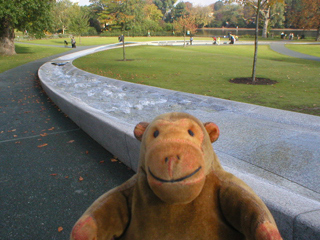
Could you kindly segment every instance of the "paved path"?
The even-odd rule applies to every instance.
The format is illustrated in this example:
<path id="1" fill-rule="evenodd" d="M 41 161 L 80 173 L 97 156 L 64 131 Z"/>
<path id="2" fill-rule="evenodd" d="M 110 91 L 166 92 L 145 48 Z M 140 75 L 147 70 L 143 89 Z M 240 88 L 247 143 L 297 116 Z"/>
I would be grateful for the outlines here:
<path id="1" fill-rule="evenodd" d="M 270 48 L 275 51 L 282 54 L 297 58 L 305 59 L 307 60 L 320 61 L 320 57 L 318 57 L 301 53 L 291 50 L 285 47 L 286 42 L 275 42 L 270 44 Z M 320 50 L 320 44 L 319 46 L 319 52 Z M 291 41 L 290 44 L 292 44 Z"/>
<path id="2" fill-rule="evenodd" d="M 72 227 L 75 222 L 91 203 L 95 199 L 106 191 L 122 183 L 135 173 L 122 164 L 111 161 L 112 155 L 98 144 L 61 112 L 55 104 L 50 101 L 40 86 L 37 74 L 38 68 L 44 63 L 60 55 L 56 55 L 23 65 L 0 74 L 0 165 L 0 194 L 1 198 L 0 203 L 0 240 L 29 240 L 68 239 Z M 57 231 L 59 227 L 63 228 L 62 232 Z M 78 48 L 70 51 L 77 51 L 83 48 Z M 80 176 L 83 180 L 79 181 Z"/>

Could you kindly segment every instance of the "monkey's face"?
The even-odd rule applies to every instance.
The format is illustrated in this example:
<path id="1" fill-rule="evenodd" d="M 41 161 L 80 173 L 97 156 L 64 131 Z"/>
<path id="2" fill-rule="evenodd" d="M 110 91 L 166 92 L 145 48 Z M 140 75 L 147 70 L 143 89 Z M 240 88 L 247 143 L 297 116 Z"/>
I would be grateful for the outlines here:
<path id="1" fill-rule="evenodd" d="M 203 139 L 203 132 L 197 123 L 189 119 L 180 119 L 176 121 L 158 120 L 152 123 L 145 134 L 145 170 L 147 174 L 147 179 L 150 187 L 159 198 L 165 202 L 173 204 L 178 203 L 187 203 L 193 201 L 200 193 L 203 187 L 205 180 L 205 167 L 204 155 L 201 147 Z"/>

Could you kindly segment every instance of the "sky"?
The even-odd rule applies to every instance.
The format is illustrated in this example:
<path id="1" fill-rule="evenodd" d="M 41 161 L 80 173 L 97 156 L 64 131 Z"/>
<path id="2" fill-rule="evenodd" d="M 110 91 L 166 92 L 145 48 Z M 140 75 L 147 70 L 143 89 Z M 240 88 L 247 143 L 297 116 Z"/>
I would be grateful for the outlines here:
<path id="1" fill-rule="evenodd" d="M 205 6 L 209 5 L 213 3 L 218 0 L 185 0 L 185 2 L 188 1 L 192 3 L 193 3 L 194 7 L 196 5 Z M 89 5 L 90 5 L 90 4 L 89 0 L 70 0 L 73 2 L 78 2 L 80 6 Z M 181 1 L 183 0 L 178 0 Z"/>

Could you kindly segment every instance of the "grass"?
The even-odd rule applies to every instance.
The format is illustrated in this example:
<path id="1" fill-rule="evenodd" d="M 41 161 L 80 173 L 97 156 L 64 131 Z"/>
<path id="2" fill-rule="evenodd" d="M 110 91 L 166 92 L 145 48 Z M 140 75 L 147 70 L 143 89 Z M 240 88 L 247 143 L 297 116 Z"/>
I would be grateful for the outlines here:
<path id="1" fill-rule="evenodd" d="M 291 50 L 306 54 L 318 57 L 320 57 L 320 44 L 318 45 L 302 45 L 286 44 L 285 46 Z"/>
<path id="2" fill-rule="evenodd" d="M 16 67 L 32 61 L 57 54 L 70 50 L 70 49 L 51 47 L 40 46 L 21 44 L 15 44 L 16 50 L 17 55 L 10 56 L 0 55 L 0 73 L 5 71 Z"/>
<path id="3" fill-rule="evenodd" d="M 81 37 L 81 43 L 78 37 L 76 37 L 77 45 L 81 46 L 85 46 L 100 45 L 107 44 L 118 43 L 118 37 Z M 167 36 L 169 37 L 125 37 L 125 41 L 128 42 L 138 42 L 155 41 L 176 40 L 183 40 L 183 37 L 173 37 Z M 70 44 L 70 38 L 60 38 L 56 39 L 44 39 L 27 41 L 30 42 L 39 44 L 58 45 L 64 45 L 64 40 L 68 41 Z M 197 38 L 194 40 L 212 40 L 212 38 Z M 186 38 L 187 41 L 190 38 Z"/>
<path id="4" fill-rule="evenodd" d="M 181 47 L 157 47 L 149 46 L 131 47 L 126 49 L 126 56 L 133 61 L 122 61 L 122 49 L 115 49 L 86 56 L 74 61 L 76 66 L 87 71 L 106 76 L 127 81 L 180 91 L 204 95 L 282 109 L 312 114 L 320 116 L 320 70 L 320 63 L 288 57 L 277 53 L 269 49 L 269 46 L 259 46 L 259 53 L 257 71 L 259 77 L 266 77 L 278 81 L 278 84 L 270 86 L 233 84 L 229 83 L 229 79 L 237 77 L 247 77 L 251 75 L 253 52 L 253 46 L 230 46 L 222 45 L 220 46 L 194 46 L 185 48 Z"/>

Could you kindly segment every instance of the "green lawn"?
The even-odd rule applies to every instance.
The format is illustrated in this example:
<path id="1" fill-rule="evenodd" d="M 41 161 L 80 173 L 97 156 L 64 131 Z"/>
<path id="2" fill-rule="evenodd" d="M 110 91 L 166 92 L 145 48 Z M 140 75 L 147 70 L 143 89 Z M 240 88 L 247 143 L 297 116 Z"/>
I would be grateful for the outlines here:
<path id="1" fill-rule="evenodd" d="M 107 44 L 118 43 L 118 37 L 82 37 L 79 41 L 79 37 L 74 38 L 76 39 L 77 45 L 82 46 L 100 45 Z M 173 37 L 167 36 L 169 37 L 125 37 L 125 41 L 128 42 L 137 42 L 156 41 L 176 40 L 180 40 L 180 41 L 184 39 L 183 37 Z M 57 39 L 44 39 L 28 41 L 28 42 L 40 44 L 59 45 L 64 45 L 64 40 L 65 40 L 70 43 L 70 38 L 59 38 Z M 196 38 L 193 40 L 212 40 L 212 38 Z M 189 37 L 185 39 L 189 41 Z"/>
<path id="2" fill-rule="evenodd" d="M 320 62 L 297 59 L 279 54 L 269 49 L 269 46 L 259 46 L 259 53 L 257 71 L 258 77 L 266 77 L 280 82 L 271 86 L 256 86 L 229 83 L 229 79 L 237 77 L 247 77 L 251 75 L 253 52 L 253 46 L 221 45 L 217 46 L 166 47 L 143 46 L 126 48 L 126 56 L 130 61 L 122 62 L 122 49 L 116 49 L 89 55 L 74 61 L 76 66 L 90 72 L 114 78 L 132 82 L 192 93 L 211 96 L 243 102 L 251 103 L 276 108 L 301 112 L 320 116 Z"/>
<path id="3" fill-rule="evenodd" d="M 320 57 L 320 44 L 316 45 L 303 45 L 289 44 L 284 45 L 289 49 L 295 51 L 306 54 L 318 57 Z"/>
<path id="4" fill-rule="evenodd" d="M 51 47 L 40 46 L 23 44 L 15 44 L 17 54 L 12 56 L 8 56 L 0 55 L 0 73 L 5 71 L 16 67 L 32 61 L 57 54 L 70 50 L 70 49 Z"/>

